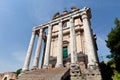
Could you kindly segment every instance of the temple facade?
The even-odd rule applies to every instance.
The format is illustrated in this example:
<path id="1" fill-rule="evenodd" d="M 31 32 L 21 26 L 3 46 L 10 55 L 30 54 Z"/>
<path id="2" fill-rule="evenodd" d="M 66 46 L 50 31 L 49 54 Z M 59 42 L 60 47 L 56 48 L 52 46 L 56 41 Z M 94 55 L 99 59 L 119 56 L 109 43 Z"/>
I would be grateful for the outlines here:
<path id="1" fill-rule="evenodd" d="M 75 7 L 71 7 L 71 11 L 69 12 L 66 10 L 65 9 L 61 15 L 58 11 L 55 15 L 54 15 L 52 20 L 44 24 L 39 25 L 33 28 L 31 37 L 27 53 L 24 65 L 22 69 L 22 73 L 21 76 L 27 72 L 29 73 L 31 71 L 36 71 L 40 72 L 40 70 L 48 70 L 56 69 L 56 71 L 60 69 L 61 68 L 65 68 L 67 69 L 62 72 L 59 74 L 65 73 L 65 75 L 59 76 L 62 78 L 58 79 L 53 79 L 47 78 L 49 79 L 39 78 L 39 80 L 102 80 L 101 75 L 99 69 L 99 63 L 97 53 L 96 36 L 97 35 L 93 34 L 93 30 L 91 29 L 91 25 L 90 21 L 91 17 L 91 12 L 90 8 L 87 8 L 85 7 L 81 9 L 79 9 Z M 38 42 L 37 42 L 35 54 L 33 63 L 33 67 L 31 70 L 29 67 L 31 60 L 31 56 L 33 53 L 33 49 L 36 37 L 38 37 Z M 42 59 L 40 59 L 40 54 L 43 54 Z M 39 62 L 40 60 L 42 60 L 40 65 Z M 42 45 L 42 43 L 44 40 L 44 45 Z M 46 72 L 45 75 L 47 75 Z M 39 74 L 38 74 L 39 76 L 41 75 Z"/>

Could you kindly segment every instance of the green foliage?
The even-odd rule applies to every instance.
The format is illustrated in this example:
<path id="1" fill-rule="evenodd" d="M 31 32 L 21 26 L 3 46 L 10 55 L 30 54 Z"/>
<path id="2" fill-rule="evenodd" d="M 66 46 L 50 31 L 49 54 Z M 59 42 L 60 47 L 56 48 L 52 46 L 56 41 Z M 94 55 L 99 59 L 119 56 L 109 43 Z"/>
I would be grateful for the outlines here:
<path id="1" fill-rule="evenodd" d="M 114 75 L 113 68 L 111 66 L 112 62 L 110 61 L 106 63 L 105 62 L 101 62 L 100 65 L 100 67 L 102 75 L 102 80 L 113 80 L 112 77 Z"/>
<path id="2" fill-rule="evenodd" d="M 100 63 L 100 67 L 102 75 L 102 80 L 120 80 L 120 74 L 116 69 L 115 63 L 111 60 L 107 62 L 102 62 Z"/>
<path id="3" fill-rule="evenodd" d="M 114 71 L 114 75 L 112 76 L 113 80 L 120 80 L 120 73 L 119 73 L 116 71 Z"/>
<path id="4" fill-rule="evenodd" d="M 106 56 L 111 59 L 115 64 L 116 68 L 116 70 L 120 72 L 120 20 L 116 18 L 114 22 L 115 23 L 115 27 L 111 29 L 110 33 L 108 35 L 108 40 L 106 41 L 108 49 L 109 47 L 111 54 L 111 55 Z"/>
<path id="5" fill-rule="evenodd" d="M 17 76 L 21 73 L 22 69 L 18 69 L 15 73 Z"/>
<path id="6" fill-rule="evenodd" d="M 117 25 L 113 28 L 112 29 L 110 33 L 108 35 L 108 40 L 106 41 L 107 43 L 108 49 L 109 47 L 112 54 L 120 55 L 120 22 L 116 17 L 115 21 L 115 25 Z M 113 55 L 112 57 L 114 57 Z"/>

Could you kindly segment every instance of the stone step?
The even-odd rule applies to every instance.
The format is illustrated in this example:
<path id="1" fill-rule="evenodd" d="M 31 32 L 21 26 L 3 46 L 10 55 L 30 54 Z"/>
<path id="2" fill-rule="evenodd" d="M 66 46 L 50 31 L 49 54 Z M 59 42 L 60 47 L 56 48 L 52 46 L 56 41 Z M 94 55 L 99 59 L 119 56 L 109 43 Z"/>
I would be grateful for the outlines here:
<path id="1" fill-rule="evenodd" d="M 56 68 L 42 69 L 36 70 L 28 71 L 20 76 L 17 80 L 64 80 L 64 77 L 65 79 L 68 75 L 69 77 L 69 70 L 70 72 L 69 68 L 61 67 L 63 68 Z"/>

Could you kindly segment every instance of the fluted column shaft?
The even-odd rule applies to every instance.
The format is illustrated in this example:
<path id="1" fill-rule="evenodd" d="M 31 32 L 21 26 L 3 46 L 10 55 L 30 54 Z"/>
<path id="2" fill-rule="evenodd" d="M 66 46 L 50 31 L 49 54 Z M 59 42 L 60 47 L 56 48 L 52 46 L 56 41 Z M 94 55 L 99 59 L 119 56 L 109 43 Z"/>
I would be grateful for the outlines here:
<path id="1" fill-rule="evenodd" d="M 34 60 L 33 64 L 33 68 L 38 68 L 39 64 L 40 53 L 42 42 L 43 29 L 40 29 L 38 39 L 36 50 Z"/>
<path id="2" fill-rule="evenodd" d="M 78 62 L 77 59 L 77 54 L 76 41 L 75 30 L 73 18 L 70 18 L 70 39 L 71 53 L 71 63 L 74 64 Z"/>
<path id="3" fill-rule="evenodd" d="M 85 53 L 87 54 L 88 58 L 88 67 L 92 66 L 96 63 L 97 59 L 96 61 L 96 55 L 95 57 L 96 53 L 95 48 L 94 49 L 93 36 L 91 30 L 90 24 L 88 19 L 89 19 L 86 12 L 83 12 L 82 16 L 83 22 L 84 31 L 85 43 Z"/>
<path id="4" fill-rule="evenodd" d="M 62 67 L 63 65 L 63 52 L 62 54 L 63 48 L 63 32 L 62 21 L 60 21 L 59 24 L 59 28 L 58 41 L 58 46 L 57 59 L 56 67 Z"/>
<path id="5" fill-rule="evenodd" d="M 45 53 L 44 61 L 43 68 L 47 68 L 49 64 L 50 51 L 51 47 L 51 43 L 52 31 L 52 26 L 50 24 L 48 27 L 48 31 L 47 42 L 46 46 Z"/>
<path id="6" fill-rule="evenodd" d="M 31 39 L 29 45 L 27 53 L 25 60 L 24 67 L 23 65 L 22 71 L 26 71 L 29 70 L 29 66 L 32 53 L 34 43 L 35 37 L 36 35 L 34 30 L 33 29 Z"/>

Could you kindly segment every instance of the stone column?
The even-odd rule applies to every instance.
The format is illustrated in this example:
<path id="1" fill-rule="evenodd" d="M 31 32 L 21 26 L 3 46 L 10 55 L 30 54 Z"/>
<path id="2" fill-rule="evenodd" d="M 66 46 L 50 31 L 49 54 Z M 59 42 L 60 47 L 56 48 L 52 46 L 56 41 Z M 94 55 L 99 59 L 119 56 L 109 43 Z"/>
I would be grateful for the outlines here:
<path id="1" fill-rule="evenodd" d="M 23 72 L 29 70 L 29 66 L 32 53 L 34 43 L 35 37 L 36 35 L 34 30 L 33 29 L 31 39 L 29 45 L 27 53 L 25 60 L 24 66 L 23 66 L 22 70 Z"/>
<path id="2" fill-rule="evenodd" d="M 38 39 L 36 50 L 34 60 L 33 65 L 33 69 L 38 68 L 39 64 L 40 53 L 42 42 L 43 29 L 40 29 Z"/>
<path id="3" fill-rule="evenodd" d="M 51 43 L 52 31 L 52 26 L 50 24 L 48 27 L 48 31 L 47 42 L 45 52 L 44 61 L 43 68 L 48 68 L 49 64 L 50 51 L 51 47 Z"/>
<path id="4" fill-rule="evenodd" d="M 76 64 L 78 62 L 77 58 L 77 54 L 76 41 L 75 29 L 74 24 L 73 18 L 70 18 L 70 39 L 71 53 L 71 62 L 72 64 Z"/>
<path id="5" fill-rule="evenodd" d="M 93 39 L 93 35 L 92 34 L 90 25 L 88 16 L 86 12 L 83 12 L 82 15 L 83 24 L 84 30 L 85 46 L 85 53 L 87 54 L 88 58 L 88 66 L 89 68 L 94 65 L 95 65 L 96 61 L 96 55 L 95 57 L 96 52 L 94 46 Z"/>
<path id="6" fill-rule="evenodd" d="M 56 67 L 62 67 L 63 65 L 63 52 L 62 54 L 63 48 L 63 32 L 62 21 L 59 22 L 59 27 L 58 40 L 58 46 L 57 59 Z"/>

